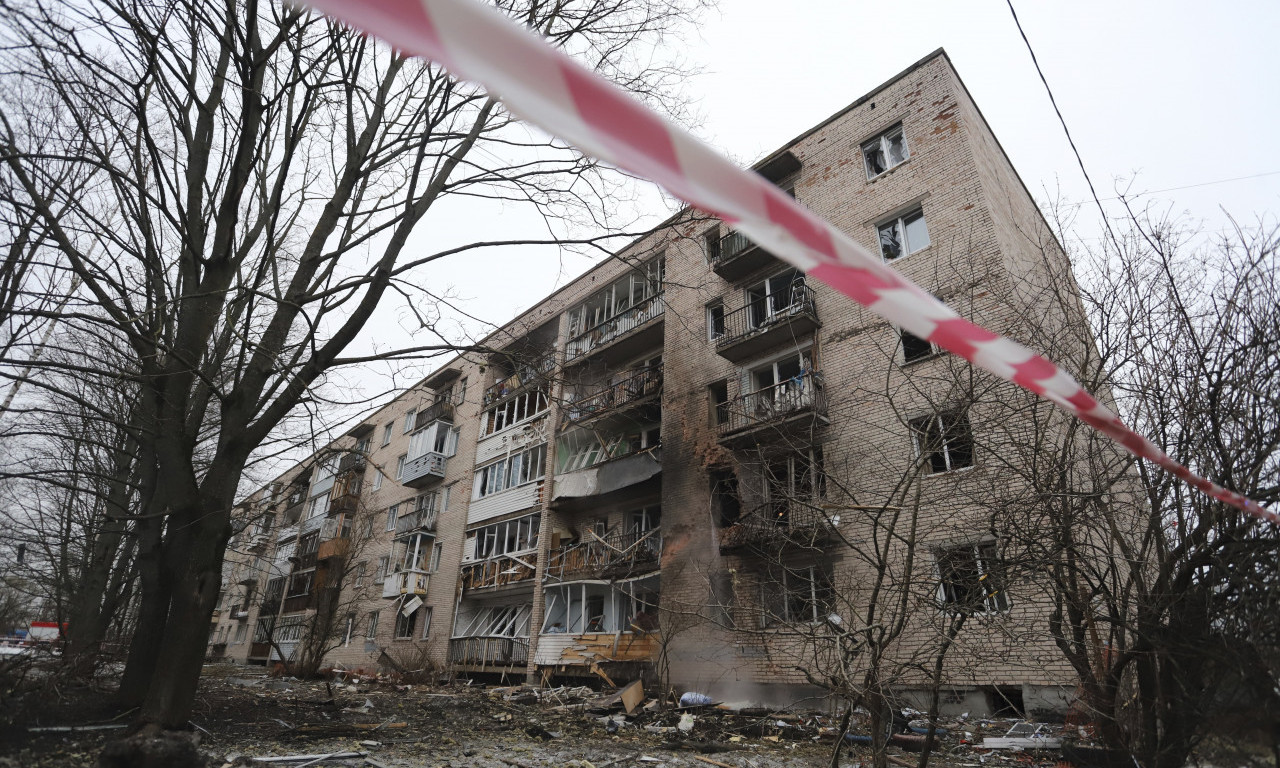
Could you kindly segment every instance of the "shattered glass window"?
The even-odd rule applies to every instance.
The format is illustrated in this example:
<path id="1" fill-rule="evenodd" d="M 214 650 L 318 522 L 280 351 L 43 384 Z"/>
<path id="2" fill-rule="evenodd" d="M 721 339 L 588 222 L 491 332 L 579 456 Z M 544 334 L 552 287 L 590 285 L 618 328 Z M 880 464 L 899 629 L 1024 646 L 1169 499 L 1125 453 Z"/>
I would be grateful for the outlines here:
<path id="1" fill-rule="evenodd" d="M 902 126 L 898 125 L 862 145 L 862 149 L 868 181 L 873 179 L 909 159 L 909 152 L 904 136 Z"/>

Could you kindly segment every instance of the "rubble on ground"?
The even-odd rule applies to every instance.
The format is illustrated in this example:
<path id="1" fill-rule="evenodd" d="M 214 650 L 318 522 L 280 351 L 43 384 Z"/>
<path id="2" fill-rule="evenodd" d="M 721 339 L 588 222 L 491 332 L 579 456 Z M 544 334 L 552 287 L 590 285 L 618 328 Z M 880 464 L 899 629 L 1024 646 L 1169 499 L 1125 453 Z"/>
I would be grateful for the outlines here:
<path id="1" fill-rule="evenodd" d="M 249 669 L 223 665 L 207 669 L 192 721 L 194 737 L 213 768 L 324 766 L 370 766 L 377 768 L 509 768 L 639 766 L 789 768 L 826 765 L 842 719 L 834 713 L 730 707 L 701 696 L 655 696 L 636 683 L 602 691 L 581 685 L 534 686 L 516 685 L 488 686 L 458 682 L 437 685 L 405 684 L 396 677 L 337 670 L 318 682 L 255 675 Z M 983 747 L 987 739 L 1062 738 L 1064 725 L 1016 726 L 1018 720 L 963 718 L 940 720 L 930 764 L 947 768 L 974 768 L 999 765 L 1052 766 L 1062 759 L 1061 752 L 1018 747 L 994 749 Z M 106 729 L 47 730 L 48 726 L 93 725 L 66 717 L 63 722 L 28 722 L 21 737 L 0 752 L 23 766 L 93 766 L 104 744 L 121 733 Z M 915 768 L 929 723 L 918 713 L 907 713 L 888 747 L 891 765 Z M 872 757 L 866 713 L 854 712 L 847 735 L 842 765 L 868 766 Z"/>

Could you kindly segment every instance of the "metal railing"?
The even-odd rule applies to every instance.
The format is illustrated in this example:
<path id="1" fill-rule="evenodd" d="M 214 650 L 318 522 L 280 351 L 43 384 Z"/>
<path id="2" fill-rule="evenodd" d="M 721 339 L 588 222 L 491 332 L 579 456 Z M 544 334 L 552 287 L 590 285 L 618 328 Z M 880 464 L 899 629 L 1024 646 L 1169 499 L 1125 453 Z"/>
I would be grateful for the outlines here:
<path id="1" fill-rule="evenodd" d="M 571 361 L 611 342 L 663 314 L 665 309 L 664 294 L 660 292 L 584 331 L 569 341 L 566 353 L 566 360 Z"/>
<path id="2" fill-rule="evenodd" d="M 570 424 L 619 408 L 631 403 L 661 392 L 663 380 L 663 367 L 659 364 L 636 369 L 632 374 L 600 391 L 573 401 L 566 405 L 565 423 Z"/>
<path id="3" fill-rule="evenodd" d="M 483 397 L 483 403 L 482 407 L 486 408 L 519 391 L 533 384 L 546 380 L 548 374 L 553 370 L 555 361 L 553 355 L 547 355 L 530 364 L 522 364 L 517 366 L 514 373 L 486 388 Z"/>
<path id="4" fill-rule="evenodd" d="M 733 259 L 754 247 L 755 243 L 741 233 L 731 230 L 720 239 L 718 256 L 713 260 L 713 264 L 719 264 Z"/>
<path id="5" fill-rule="evenodd" d="M 579 577 L 614 577 L 641 572 L 658 567 L 662 544 L 661 532 L 659 528 L 643 531 L 616 532 L 601 538 L 589 532 L 584 540 L 551 550 L 547 568 L 548 576 L 564 579 Z"/>
<path id="6" fill-rule="evenodd" d="M 440 400 L 418 412 L 415 418 L 414 431 L 422 429 L 436 421 L 452 421 L 454 410 L 454 404 L 448 400 Z"/>
<path id="7" fill-rule="evenodd" d="M 493 637 L 464 637 L 451 639 L 449 645 L 449 663 L 482 666 L 507 667 L 526 666 L 529 658 L 529 638 Z"/>
<path id="8" fill-rule="evenodd" d="M 396 522 L 394 537 L 403 536 L 417 531 L 430 532 L 435 532 L 438 515 L 438 511 L 434 509 L 420 509 L 399 517 Z"/>
<path id="9" fill-rule="evenodd" d="M 826 414 L 826 404 L 822 378 L 819 372 L 808 371 L 770 387 L 740 396 L 729 401 L 721 407 L 722 420 L 718 427 L 721 435 L 744 429 L 771 424 L 807 412 Z"/>
<path id="10" fill-rule="evenodd" d="M 772 551 L 779 544 L 789 543 L 800 546 L 820 547 L 836 541 L 838 534 L 832 519 L 821 507 L 796 499 L 780 499 L 756 507 L 721 531 L 720 548 L 724 550 L 748 546 L 764 546 Z"/>
<path id="11" fill-rule="evenodd" d="M 788 294 L 756 298 L 744 306 L 725 315 L 724 322 L 724 332 L 715 339 L 717 348 L 726 347 L 801 315 L 808 315 L 816 319 L 816 306 L 813 290 L 799 280 L 788 287 Z"/>

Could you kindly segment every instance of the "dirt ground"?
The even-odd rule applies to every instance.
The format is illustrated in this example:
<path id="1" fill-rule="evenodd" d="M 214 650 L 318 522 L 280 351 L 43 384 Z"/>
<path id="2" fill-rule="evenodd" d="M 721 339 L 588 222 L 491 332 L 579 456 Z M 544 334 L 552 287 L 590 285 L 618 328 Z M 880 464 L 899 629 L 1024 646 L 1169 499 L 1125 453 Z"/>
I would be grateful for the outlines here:
<path id="1" fill-rule="evenodd" d="M 330 682 L 267 678 L 260 667 L 207 666 L 192 721 L 211 766 L 371 766 L 375 768 L 541 768 L 548 765 L 566 768 L 647 768 L 653 766 L 760 768 L 799 768 L 829 764 L 833 721 L 818 712 L 725 712 L 711 707 L 658 711 L 655 702 L 626 716 L 621 700 L 581 688 L 533 689 L 471 685 L 407 685 L 365 680 Z M 120 726 L 131 716 L 109 708 L 105 692 L 83 689 L 52 690 L 8 702 L 0 718 L 0 768 L 92 767 L 104 743 L 125 733 L 123 729 L 39 731 L 32 728 L 76 726 Z M 983 751 L 961 742 L 1005 734 L 1009 722 L 973 720 L 952 724 L 931 764 L 940 768 L 1050 767 L 1059 761 L 1056 752 Z M 869 746 L 851 745 L 845 752 L 842 766 L 857 766 L 869 763 Z M 914 768 L 918 756 L 891 745 L 891 761 Z M 312 756 L 292 761 L 260 761 L 259 757 Z"/>

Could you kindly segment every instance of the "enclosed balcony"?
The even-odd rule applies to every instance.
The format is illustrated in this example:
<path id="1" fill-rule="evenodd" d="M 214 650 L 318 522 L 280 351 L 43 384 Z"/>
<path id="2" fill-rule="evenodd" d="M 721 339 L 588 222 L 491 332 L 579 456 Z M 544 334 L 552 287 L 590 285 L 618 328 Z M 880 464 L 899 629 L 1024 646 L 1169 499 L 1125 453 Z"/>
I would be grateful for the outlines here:
<path id="1" fill-rule="evenodd" d="M 417 415 L 414 432 L 411 436 L 407 457 L 401 476 L 401 483 L 412 488 L 421 488 L 444 479 L 448 457 L 456 450 L 457 434 L 453 429 L 452 419 L 453 405 L 442 400 L 434 404 Z"/>
<path id="2" fill-rule="evenodd" d="M 663 380 L 663 371 L 661 363 L 636 369 L 602 389 L 569 402 L 564 408 L 562 428 L 578 424 L 594 423 L 613 415 L 622 415 L 639 406 L 656 402 L 661 395 Z"/>
<path id="3" fill-rule="evenodd" d="M 820 326 L 812 289 L 799 280 L 788 285 L 779 287 L 770 286 L 774 290 L 768 294 L 763 290 L 750 296 L 746 305 L 725 315 L 722 329 L 718 327 L 715 339 L 716 353 L 733 362 L 742 362 L 783 344 L 791 344 L 811 334 Z"/>
<path id="4" fill-rule="evenodd" d="M 588 327 L 569 340 L 566 353 L 566 363 L 577 361 L 589 355 L 599 354 L 606 363 L 625 360 L 661 344 L 662 338 L 662 321 L 665 311 L 664 294 L 660 292 L 655 295 Z"/>
<path id="5" fill-rule="evenodd" d="M 619 579 L 646 573 L 659 568 L 662 542 L 660 528 L 642 531 L 617 532 L 600 537 L 589 532 L 584 540 L 564 545 L 551 551 L 546 575 L 562 580 L 583 579 Z"/>
<path id="6" fill-rule="evenodd" d="M 826 423 L 826 403 L 821 373 L 803 370 L 794 376 L 777 383 L 740 396 L 717 406 L 719 420 L 718 429 L 721 441 L 749 436 L 754 437 L 762 429 L 778 430 L 780 435 L 797 428 L 803 430 L 817 423 Z"/>
<path id="7" fill-rule="evenodd" d="M 404 485 L 414 488 L 421 488 L 433 483 L 444 479 L 447 461 L 447 457 L 443 453 L 428 452 L 420 456 L 406 461 L 402 481 Z"/>
<path id="8" fill-rule="evenodd" d="M 436 529 L 438 514 L 436 509 L 418 509 L 397 519 L 394 536 L 398 539 L 418 533 L 433 534 Z"/>
<path id="9" fill-rule="evenodd" d="M 822 548 L 839 542 L 838 524 L 840 517 L 830 515 L 817 505 L 794 499 L 785 499 L 761 505 L 720 530 L 720 548 L 722 554 L 743 551 L 775 556 L 781 547 Z"/>
<path id="10" fill-rule="evenodd" d="M 482 561 L 464 564 L 461 570 L 463 589 L 467 591 L 512 585 L 532 580 L 535 574 L 535 553 L 529 553 L 525 556 L 503 555 Z"/>
<path id="11" fill-rule="evenodd" d="M 400 570 L 387 577 L 383 584 L 382 598 L 393 598 L 408 594 L 426 595 L 429 587 L 431 573 L 424 571 L 416 570 Z"/>

